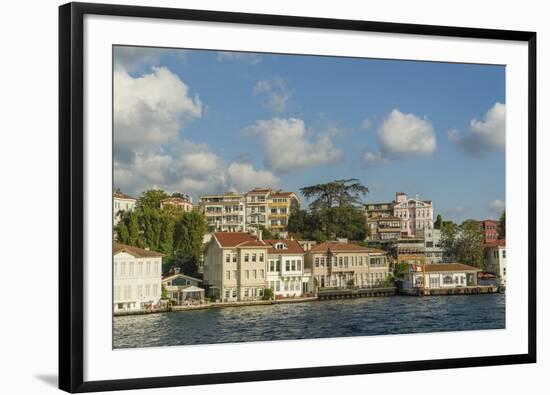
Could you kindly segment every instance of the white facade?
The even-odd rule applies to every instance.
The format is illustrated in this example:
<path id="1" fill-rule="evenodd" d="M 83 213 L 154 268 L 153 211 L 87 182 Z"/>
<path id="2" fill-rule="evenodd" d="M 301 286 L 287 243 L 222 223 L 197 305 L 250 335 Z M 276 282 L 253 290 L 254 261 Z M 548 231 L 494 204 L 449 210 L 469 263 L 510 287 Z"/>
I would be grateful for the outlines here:
<path id="1" fill-rule="evenodd" d="M 276 297 L 299 297 L 313 290 L 310 283 L 311 277 L 311 271 L 305 271 L 305 264 L 304 251 L 295 252 L 296 246 L 299 246 L 297 242 L 293 240 L 289 241 L 281 240 L 271 241 L 273 247 L 269 250 L 266 270 L 267 274 L 267 282 L 268 288 L 272 289 Z M 288 242 L 294 244 L 291 252 L 289 252 Z"/>
<path id="2" fill-rule="evenodd" d="M 206 195 L 200 197 L 200 206 L 203 213 L 205 214 L 209 228 L 213 231 L 220 232 L 241 232 L 245 231 L 245 195 L 228 192 L 229 193 L 214 195 Z"/>
<path id="3" fill-rule="evenodd" d="M 130 211 L 134 210 L 136 205 L 137 199 L 133 198 L 129 196 L 119 192 L 115 192 L 113 196 L 113 225 L 116 225 L 120 220 L 122 212 Z"/>
<path id="4" fill-rule="evenodd" d="M 409 199 L 405 193 L 397 193 L 394 208 L 394 216 L 400 218 L 401 222 L 401 231 L 409 236 L 416 236 L 418 231 L 422 229 L 433 229 L 433 206 L 431 201 L 421 201 L 417 195 L 415 199 Z"/>
<path id="5" fill-rule="evenodd" d="M 161 296 L 161 289 L 162 255 L 143 250 L 146 255 L 150 255 L 157 254 L 154 256 L 140 256 L 135 252 L 141 250 L 137 248 L 119 245 L 115 249 L 113 263 L 113 306 L 114 312 L 145 310 L 154 306 L 158 303 Z"/>
<path id="6" fill-rule="evenodd" d="M 417 233 L 417 237 L 423 238 L 425 247 L 426 259 L 426 263 L 433 264 L 442 263 L 443 261 L 444 250 L 441 246 L 441 229 L 436 229 L 425 228 L 421 229 Z"/>
<path id="7" fill-rule="evenodd" d="M 494 274 L 498 278 L 499 285 L 506 286 L 506 249 L 505 242 L 500 240 L 493 244 L 495 245 L 486 244 L 484 250 L 484 266 L 485 270 Z"/>
<path id="8" fill-rule="evenodd" d="M 426 265 L 423 269 L 421 265 L 410 265 L 408 272 L 403 274 L 403 288 L 407 289 L 416 288 L 430 289 L 443 288 L 457 288 L 477 285 L 477 273 L 482 270 L 467 265 L 451 263 L 453 264 L 438 264 Z"/>

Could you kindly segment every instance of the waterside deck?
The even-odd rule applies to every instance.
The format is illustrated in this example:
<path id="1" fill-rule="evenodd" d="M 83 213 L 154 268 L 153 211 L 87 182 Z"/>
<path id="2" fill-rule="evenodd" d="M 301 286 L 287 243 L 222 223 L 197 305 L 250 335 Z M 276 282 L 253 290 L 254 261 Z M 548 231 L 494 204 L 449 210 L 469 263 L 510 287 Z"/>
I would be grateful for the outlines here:
<path id="1" fill-rule="evenodd" d="M 452 288 L 414 288 L 402 288 L 398 290 L 398 293 L 402 295 L 413 296 L 428 296 L 451 295 L 459 295 L 482 294 L 486 294 L 495 293 L 499 291 L 499 287 L 492 285 L 477 285 L 473 286 L 468 286 Z"/>

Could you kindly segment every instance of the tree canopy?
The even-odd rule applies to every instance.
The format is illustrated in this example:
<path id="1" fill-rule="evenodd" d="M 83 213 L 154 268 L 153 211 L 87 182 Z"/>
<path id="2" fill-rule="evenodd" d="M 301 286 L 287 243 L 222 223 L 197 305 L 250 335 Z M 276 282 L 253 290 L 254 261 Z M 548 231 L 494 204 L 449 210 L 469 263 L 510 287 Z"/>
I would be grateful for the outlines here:
<path id="1" fill-rule="evenodd" d="M 146 207 L 151 208 L 160 208 L 160 204 L 163 199 L 170 197 L 165 191 L 157 189 L 152 189 L 143 192 L 141 197 L 139 197 L 137 203 L 137 207 L 142 207 L 142 208 Z"/>
<path id="2" fill-rule="evenodd" d="M 484 234 L 477 221 L 470 220 L 464 222 L 460 225 L 452 223 L 444 223 L 442 228 L 441 245 L 444 250 L 446 258 L 458 263 L 461 263 L 481 268 L 483 267 L 483 250 Z"/>
<path id="3" fill-rule="evenodd" d="M 165 256 L 163 263 L 163 271 L 166 275 L 172 268 L 179 267 L 183 273 L 190 275 L 196 275 L 198 264 L 202 254 L 202 241 L 207 229 L 207 222 L 203 214 L 197 211 L 185 212 L 180 210 L 168 209 L 161 210 L 159 206 L 161 197 L 166 195 L 163 191 L 157 190 L 145 191 L 139 205 L 132 211 L 124 212 L 119 222 L 115 227 L 116 239 L 121 243 L 162 252 Z M 157 200 L 159 205 L 155 205 Z"/>
<path id="4" fill-rule="evenodd" d="M 296 206 L 291 208 L 288 226 L 289 232 L 300 235 L 301 237 L 322 242 L 336 237 L 347 238 L 351 240 L 364 240 L 367 235 L 367 227 L 361 197 L 368 193 L 368 188 L 359 183 L 355 178 L 345 180 L 337 180 L 324 184 L 319 184 L 301 188 L 302 194 L 310 201 L 309 210 L 303 210 Z"/>
<path id="5" fill-rule="evenodd" d="M 506 237 L 506 211 L 503 211 L 499 219 L 498 226 L 498 238 L 501 239 L 505 239 Z"/>

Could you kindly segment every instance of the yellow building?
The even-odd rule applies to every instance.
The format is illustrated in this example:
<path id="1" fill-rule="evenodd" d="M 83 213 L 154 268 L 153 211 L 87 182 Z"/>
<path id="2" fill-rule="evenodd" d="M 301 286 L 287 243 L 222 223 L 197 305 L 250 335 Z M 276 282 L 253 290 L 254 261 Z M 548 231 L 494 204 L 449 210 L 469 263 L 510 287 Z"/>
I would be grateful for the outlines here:
<path id="1" fill-rule="evenodd" d="M 287 228 L 289 218 L 292 205 L 295 204 L 300 205 L 300 201 L 294 192 L 272 191 L 268 197 L 268 227 L 273 230 L 279 232 L 285 232 Z"/>

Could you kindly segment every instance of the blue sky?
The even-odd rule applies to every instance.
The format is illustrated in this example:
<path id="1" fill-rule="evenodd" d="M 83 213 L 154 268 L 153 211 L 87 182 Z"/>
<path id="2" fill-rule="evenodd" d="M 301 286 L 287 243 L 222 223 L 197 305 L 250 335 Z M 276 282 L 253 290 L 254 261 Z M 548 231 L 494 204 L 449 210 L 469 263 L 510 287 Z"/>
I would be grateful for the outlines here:
<path id="1" fill-rule="evenodd" d="M 501 66 L 290 55 L 232 53 L 212 51 L 117 47 L 114 51 L 114 141 L 114 184 L 129 194 L 138 195 L 145 189 L 156 187 L 190 194 L 196 198 L 200 194 L 269 186 L 295 191 L 303 186 L 344 178 L 357 178 L 371 190 L 366 201 L 391 201 L 398 190 L 433 201 L 436 213 L 459 222 L 467 218 L 498 217 L 505 204 L 505 67 Z"/>

